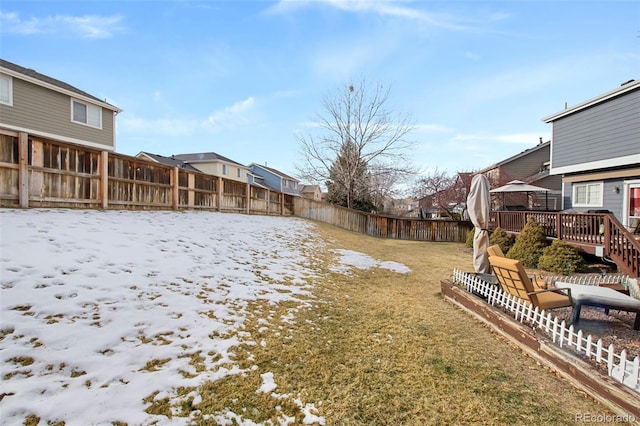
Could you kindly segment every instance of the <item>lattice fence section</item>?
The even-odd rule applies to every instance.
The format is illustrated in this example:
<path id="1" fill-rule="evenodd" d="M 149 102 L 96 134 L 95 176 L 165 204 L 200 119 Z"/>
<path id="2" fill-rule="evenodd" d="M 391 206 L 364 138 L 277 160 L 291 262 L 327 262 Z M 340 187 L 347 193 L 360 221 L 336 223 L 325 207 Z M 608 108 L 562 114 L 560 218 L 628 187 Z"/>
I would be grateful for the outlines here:
<path id="1" fill-rule="evenodd" d="M 572 325 L 567 326 L 565 320 L 559 321 L 557 317 L 544 311 L 540 311 L 527 302 L 506 293 L 497 285 L 488 282 L 473 274 L 454 269 L 453 274 L 454 282 L 465 287 L 467 291 L 486 298 L 489 304 L 502 307 L 506 311 L 514 314 L 515 320 L 528 325 L 535 329 L 544 331 L 558 347 L 567 347 L 578 353 L 584 355 L 600 364 L 606 364 L 609 376 L 640 393 L 640 357 L 636 357 L 632 360 L 627 358 L 626 349 L 617 354 L 612 344 L 607 347 L 604 346 L 601 339 L 595 341 L 591 335 L 584 336 L 581 330 L 576 331 Z M 566 281 L 566 277 L 562 277 L 562 281 Z M 635 280 L 629 280 L 632 284 Z"/>

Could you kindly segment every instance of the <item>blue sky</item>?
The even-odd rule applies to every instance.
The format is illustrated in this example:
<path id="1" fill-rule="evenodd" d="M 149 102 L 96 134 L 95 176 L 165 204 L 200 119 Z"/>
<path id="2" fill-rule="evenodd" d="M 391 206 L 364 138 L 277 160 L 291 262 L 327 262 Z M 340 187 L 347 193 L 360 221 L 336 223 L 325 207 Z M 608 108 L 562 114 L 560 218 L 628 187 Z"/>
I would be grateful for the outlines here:
<path id="1" fill-rule="evenodd" d="M 622 82 L 640 78 L 640 1 L 375 1 L 339 0 L 221 1 L 217 0 L 143 1 L 60 1 L 2 0 L 0 7 L 0 57 L 64 81 L 122 108 L 117 120 L 117 152 L 132 155 L 145 151 L 163 155 L 213 151 L 246 165 L 253 162 L 268 165 L 293 175 L 301 156 L 296 134 L 313 134 L 316 114 L 323 113 L 322 100 L 350 81 L 363 79 L 391 88 L 390 110 L 411 115 L 416 127 L 409 137 L 417 143 L 412 159 L 421 170 L 469 171 L 483 168 L 550 139 L 551 127 L 540 120 L 544 117 L 618 87 Z"/>

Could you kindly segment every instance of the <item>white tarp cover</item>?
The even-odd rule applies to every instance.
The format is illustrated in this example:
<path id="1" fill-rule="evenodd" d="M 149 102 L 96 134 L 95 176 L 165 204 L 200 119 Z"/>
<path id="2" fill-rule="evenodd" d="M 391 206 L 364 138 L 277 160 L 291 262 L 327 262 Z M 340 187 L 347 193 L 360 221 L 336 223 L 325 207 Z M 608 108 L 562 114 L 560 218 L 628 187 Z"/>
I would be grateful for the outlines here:
<path id="1" fill-rule="evenodd" d="M 479 174 L 473 177 L 467 199 L 467 209 L 470 219 L 475 226 L 475 230 L 473 244 L 473 264 L 476 273 L 490 273 L 491 269 L 488 260 L 487 249 L 489 246 L 489 237 L 488 226 L 490 206 L 490 194 L 489 190 L 490 186 L 489 182 L 486 176 Z"/>

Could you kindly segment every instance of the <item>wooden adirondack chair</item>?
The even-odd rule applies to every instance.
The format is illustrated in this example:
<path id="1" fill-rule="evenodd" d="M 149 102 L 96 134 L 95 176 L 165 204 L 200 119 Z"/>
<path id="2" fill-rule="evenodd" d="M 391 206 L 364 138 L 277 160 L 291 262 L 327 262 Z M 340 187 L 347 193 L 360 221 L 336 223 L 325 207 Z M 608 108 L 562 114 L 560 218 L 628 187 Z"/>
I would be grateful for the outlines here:
<path id="1" fill-rule="evenodd" d="M 541 310 L 545 310 L 572 306 L 572 301 L 569 289 L 557 288 L 542 288 L 535 286 L 527 274 L 520 261 L 499 256 L 493 256 L 489 255 L 489 261 L 501 287 L 504 292 L 513 295 L 530 303 Z"/>

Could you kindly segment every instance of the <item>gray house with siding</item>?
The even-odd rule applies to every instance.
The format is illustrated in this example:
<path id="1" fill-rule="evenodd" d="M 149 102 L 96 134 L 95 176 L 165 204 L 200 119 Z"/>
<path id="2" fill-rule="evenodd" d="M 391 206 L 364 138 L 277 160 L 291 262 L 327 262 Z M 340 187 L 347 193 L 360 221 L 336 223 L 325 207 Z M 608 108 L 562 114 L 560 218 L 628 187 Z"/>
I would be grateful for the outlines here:
<path id="1" fill-rule="evenodd" d="M 107 102 L 65 83 L 30 69 L 0 59 L 0 132 L 13 136 L 22 133 L 41 138 L 76 144 L 108 151 L 115 151 L 115 117 L 121 110 Z"/>
<path id="2" fill-rule="evenodd" d="M 540 143 L 513 156 L 480 170 L 475 174 L 484 174 L 489 179 L 492 189 L 502 186 L 513 180 L 520 180 L 532 185 L 548 189 L 548 193 L 540 192 L 528 194 L 524 193 L 513 193 L 505 194 L 501 197 L 493 197 L 493 208 L 497 210 L 513 208 L 517 206 L 522 206 L 532 210 L 560 210 L 561 177 L 550 174 L 550 157 L 551 141 L 543 142 L 541 137 Z"/>
<path id="3" fill-rule="evenodd" d="M 298 180 L 283 173 L 275 169 L 262 165 L 251 163 L 248 167 L 252 174 L 258 176 L 254 176 L 254 181 L 258 182 L 267 187 L 282 193 L 297 196 L 301 196 Z"/>
<path id="4" fill-rule="evenodd" d="M 547 117 L 542 120 L 552 125 L 551 158 L 551 174 L 562 176 L 562 208 L 580 212 L 604 210 L 612 212 L 622 224 L 628 227 L 640 218 L 640 81 L 632 80 L 613 90 Z"/>

